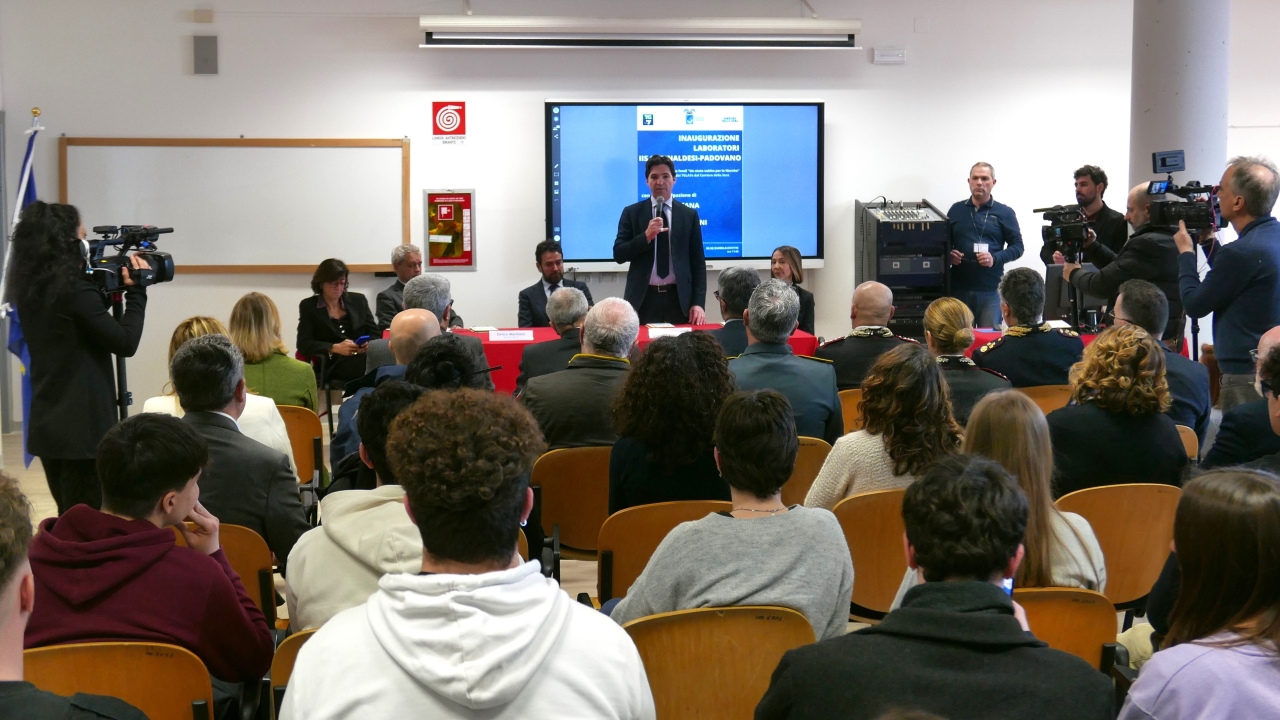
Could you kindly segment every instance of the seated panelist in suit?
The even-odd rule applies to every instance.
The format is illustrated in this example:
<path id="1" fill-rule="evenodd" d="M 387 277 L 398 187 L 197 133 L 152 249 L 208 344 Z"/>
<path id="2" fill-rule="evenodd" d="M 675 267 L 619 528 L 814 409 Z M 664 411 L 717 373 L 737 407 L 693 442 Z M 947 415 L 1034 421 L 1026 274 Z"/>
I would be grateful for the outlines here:
<path id="1" fill-rule="evenodd" d="M 563 278 L 564 268 L 561 244 L 554 240 L 545 240 L 537 245 L 535 249 L 536 266 L 542 277 L 537 283 L 520 291 L 518 301 L 518 327 L 548 327 L 552 325 L 548 317 L 546 306 L 548 300 L 553 293 L 563 287 L 571 287 L 582 291 L 589 306 L 594 304 L 587 283 Z"/>
<path id="2" fill-rule="evenodd" d="M 850 315 L 853 329 L 846 337 L 834 339 L 824 344 L 816 350 L 815 356 L 833 363 L 836 373 L 838 387 L 840 391 L 860 388 L 863 379 L 880 355 L 902 344 L 916 341 L 894 334 L 887 326 L 895 311 L 891 289 L 879 282 L 866 281 L 855 288 Z"/>
<path id="3" fill-rule="evenodd" d="M 394 249 L 391 256 L 391 263 L 397 277 L 397 281 L 376 295 L 376 308 L 378 325 L 381 330 L 388 330 L 394 317 L 403 310 L 403 290 L 406 283 L 421 274 L 423 265 L 421 252 L 416 246 L 409 244 L 401 244 Z"/>
<path id="4" fill-rule="evenodd" d="M 348 291 L 349 275 L 347 266 L 339 259 L 329 258 L 319 264 L 310 282 L 314 295 L 300 301 L 296 348 L 301 354 L 309 356 L 328 356 L 328 378 L 351 381 L 365 374 L 365 362 L 362 356 L 367 347 L 368 339 L 358 344 L 359 339 L 381 337 L 381 331 L 364 295 Z"/>
<path id="5" fill-rule="evenodd" d="M 560 335 L 560 339 L 531 344 L 524 347 L 520 363 L 520 373 L 517 379 L 517 394 L 531 378 L 558 372 L 567 368 L 570 360 L 580 352 L 580 332 L 589 308 L 589 302 L 584 293 L 576 288 L 560 288 L 547 300 L 546 310 L 552 326 Z"/>
<path id="6" fill-rule="evenodd" d="M 724 322 L 721 328 L 707 331 L 720 343 L 725 357 L 736 357 L 746 349 L 748 343 L 746 327 L 742 318 L 751 298 L 752 293 L 760 283 L 759 274 L 753 269 L 735 266 L 727 268 L 720 273 L 718 279 L 718 289 L 715 293 Z"/>
<path id="7" fill-rule="evenodd" d="M 815 334 L 815 300 L 813 294 L 799 285 L 805 279 L 800 251 L 793 246 L 785 245 L 775 249 L 771 257 L 771 276 L 789 284 L 797 294 L 800 300 L 799 330 L 811 334 Z"/>
<path id="8" fill-rule="evenodd" d="M 653 155 L 646 161 L 645 174 L 651 197 L 627 207 L 622 212 L 614 245 L 614 260 L 619 263 L 630 262 L 624 297 L 636 309 L 641 323 L 701 324 L 705 322 L 706 268 L 699 215 L 695 210 L 673 199 L 672 190 L 676 180 L 674 161 L 663 155 Z"/>

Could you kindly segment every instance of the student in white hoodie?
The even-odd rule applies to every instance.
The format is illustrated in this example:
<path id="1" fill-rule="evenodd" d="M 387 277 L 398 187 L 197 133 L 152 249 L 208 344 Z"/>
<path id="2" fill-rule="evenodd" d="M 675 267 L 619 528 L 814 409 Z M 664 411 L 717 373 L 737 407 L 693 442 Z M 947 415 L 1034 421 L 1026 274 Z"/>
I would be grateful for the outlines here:
<path id="1" fill-rule="evenodd" d="M 302 534 L 289 555 L 286 598 L 292 630 L 318 628 L 340 611 L 365 603 L 377 590 L 380 578 L 387 573 L 417 573 L 422 563 L 422 540 L 405 507 L 405 490 L 399 485 L 386 457 L 386 443 L 389 427 L 397 415 L 412 404 L 426 391 L 421 386 L 390 379 L 362 398 L 357 415 L 360 459 L 375 472 L 377 488 L 369 490 L 353 490 L 331 493 L 321 501 L 322 525 Z"/>
<path id="2" fill-rule="evenodd" d="M 301 650 L 280 713 L 283 720 L 332 720 L 353 718 L 589 718 L 649 720 L 656 715 L 641 657 L 625 632 L 606 616 L 570 599 L 553 581 L 542 576 L 538 562 L 523 563 L 517 552 L 517 532 L 533 506 L 528 474 L 545 445 L 532 417 L 510 397 L 480 390 L 429 391 L 393 422 L 386 451 L 424 545 L 418 573 L 385 574 L 366 604 L 337 613 Z"/>

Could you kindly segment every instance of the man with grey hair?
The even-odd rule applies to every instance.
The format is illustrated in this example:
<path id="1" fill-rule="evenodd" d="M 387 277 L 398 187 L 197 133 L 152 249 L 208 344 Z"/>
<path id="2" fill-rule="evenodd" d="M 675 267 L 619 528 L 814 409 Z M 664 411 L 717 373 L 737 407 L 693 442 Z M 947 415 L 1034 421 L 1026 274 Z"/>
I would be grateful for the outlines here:
<path id="1" fill-rule="evenodd" d="M 566 369 L 530 379 L 519 395 L 519 400 L 527 406 L 542 430 L 549 449 L 572 447 L 612 445 L 617 438 L 613 428 L 610 412 L 615 397 L 629 371 L 628 357 L 639 335 L 639 319 L 631 305 L 621 298 L 611 297 L 603 300 L 587 313 L 581 333 L 581 353 L 574 355 Z"/>
<path id="2" fill-rule="evenodd" d="M 760 283 L 759 274 L 752 268 L 733 266 L 721 271 L 718 278 L 718 289 L 715 294 L 720 306 L 721 315 L 724 320 L 722 328 L 708 331 L 720 344 L 726 357 L 734 357 L 740 355 L 747 346 L 746 328 L 742 318 L 754 290 Z"/>
<path id="3" fill-rule="evenodd" d="M 895 334 L 888 326 L 895 311 L 893 294 L 889 287 L 876 281 L 868 281 L 856 286 L 853 296 L 850 315 L 852 330 L 846 337 L 833 339 L 816 349 L 815 356 L 832 362 L 836 373 L 838 390 L 859 389 L 863 378 L 879 356 L 903 343 L 916 341 Z"/>
<path id="4" fill-rule="evenodd" d="M 403 299 L 404 309 L 422 309 L 428 311 L 438 319 L 441 332 L 450 332 L 451 328 L 460 326 L 459 319 L 452 311 L 451 283 L 442 275 L 425 273 L 413 278 L 405 284 Z M 380 339 L 369 342 L 366 370 L 397 363 L 391 351 L 387 340 Z M 460 338 L 483 368 L 489 366 L 480 337 L 459 334 Z M 485 384 L 487 389 L 494 389 L 491 373 L 485 373 Z"/>
<path id="5" fill-rule="evenodd" d="M 1190 317 L 1199 318 L 1213 312 L 1214 353 L 1222 373 L 1220 398 L 1224 412 L 1240 404 L 1261 399 L 1254 387 L 1255 362 L 1250 354 L 1266 331 L 1280 323 L 1280 223 L 1271 215 L 1280 189 L 1280 175 L 1272 162 L 1262 157 L 1237 157 L 1231 161 L 1221 179 L 1218 197 L 1222 217 L 1231 224 L 1239 237 L 1227 245 L 1220 244 L 1212 232 L 1201 232 L 1198 239 L 1211 268 L 1204 278 L 1200 279 L 1195 242 L 1181 221 L 1175 239 L 1179 252 L 1179 285 L 1184 309 Z"/>
<path id="6" fill-rule="evenodd" d="M 729 369 L 735 375 L 737 386 L 742 390 L 773 389 L 786 396 L 791 405 L 798 435 L 819 438 L 833 444 L 843 434 L 844 425 L 841 405 L 838 394 L 835 371 L 830 361 L 806 356 L 795 356 L 787 340 L 797 327 L 800 308 L 799 297 L 787 283 L 777 279 L 770 279 L 759 285 L 752 294 L 744 316 L 749 345 L 741 355 L 729 361 Z"/>
<path id="7" fill-rule="evenodd" d="M 387 330 L 396 314 L 404 309 L 403 292 L 406 283 L 421 274 L 423 265 L 421 252 L 415 245 L 405 243 L 397 246 L 391 254 L 391 263 L 398 279 L 391 285 L 376 296 L 376 312 L 380 330 Z"/>
<path id="8" fill-rule="evenodd" d="M 192 426 L 208 443 L 209 461 L 200 476 L 200 501 L 222 523 L 246 526 L 264 538 L 279 563 L 283 575 L 288 555 L 298 538 L 309 529 L 299 495 L 298 482 L 285 455 L 243 435 L 237 421 L 246 404 L 246 387 L 243 375 L 243 359 L 239 351 L 225 335 L 215 334 L 194 338 L 185 342 L 173 356 L 171 371 L 174 387 L 185 413 L 183 420 Z"/>
<path id="9" fill-rule="evenodd" d="M 566 368 L 571 358 L 578 353 L 580 346 L 580 329 L 589 310 L 589 302 L 586 296 L 580 289 L 572 287 L 562 287 L 551 294 L 547 300 L 545 310 L 552 329 L 559 335 L 559 339 L 530 344 L 524 347 L 520 363 L 520 373 L 517 379 L 517 393 L 532 378 L 560 371 Z"/>

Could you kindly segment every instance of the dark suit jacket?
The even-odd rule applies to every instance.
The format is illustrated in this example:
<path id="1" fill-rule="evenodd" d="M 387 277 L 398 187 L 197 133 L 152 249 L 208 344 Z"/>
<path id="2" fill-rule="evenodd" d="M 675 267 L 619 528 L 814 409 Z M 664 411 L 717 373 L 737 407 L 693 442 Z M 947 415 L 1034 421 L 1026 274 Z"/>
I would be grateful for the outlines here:
<path id="1" fill-rule="evenodd" d="M 376 311 L 379 330 L 388 330 L 394 316 L 403 310 L 403 294 L 404 284 L 397 279 L 392 285 L 380 292 L 376 297 Z"/>
<path id="2" fill-rule="evenodd" d="M 717 339 L 722 348 L 724 356 L 730 358 L 740 355 L 747 347 L 746 327 L 742 319 L 731 319 L 725 321 L 723 327 L 706 331 Z"/>
<path id="3" fill-rule="evenodd" d="M 603 356 L 578 354 L 569 363 L 567 369 L 529 379 L 518 398 L 530 411 L 539 424 L 549 449 L 611 445 L 618 439 L 612 423 L 611 408 L 618 391 L 628 374 L 630 367 L 628 360 Z"/>
<path id="4" fill-rule="evenodd" d="M 1269 420 L 1266 400 L 1259 400 L 1237 406 L 1226 412 L 1223 417 L 1215 442 L 1203 458 L 1202 467 L 1207 468 L 1244 464 L 1266 456 L 1280 453 L 1280 437 L 1273 432 Z"/>
<path id="5" fill-rule="evenodd" d="M 550 322 L 546 312 L 547 296 L 540 278 L 535 284 L 520 291 L 518 299 L 518 327 L 550 327 Z M 560 284 L 562 288 L 567 287 L 575 288 L 583 292 L 589 305 L 594 303 L 589 289 L 586 283 L 569 279 L 563 278 Z"/>
<path id="6" fill-rule="evenodd" d="M 520 365 L 520 373 L 517 379 L 517 394 L 524 387 L 528 380 L 540 376 L 558 372 L 567 368 L 571 359 L 581 352 L 579 328 L 572 328 L 561 335 L 561 339 L 527 345 L 523 350 Z"/>
<path id="7" fill-rule="evenodd" d="M 798 329 L 809 334 L 815 334 L 815 301 L 813 293 L 793 283 L 791 286 L 796 292 L 799 297 L 800 303 L 800 312 L 798 318 Z"/>
<path id="8" fill-rule="evenodd" d="M 672 199 L 670 232 L 672 264 L 682 311 L 687 314 L 693 305 L 705 308 L 706 284 L 706 267 L 700 222 L 697 211 Z M 657 239 L 650 243 L 645 236 L 645 229 L 653 217 L 653 203 L 647 199 L 624 208 L 620 218 L 617 236 L 614 245 L 614 260 L 618 263 L 630 262 L 623 298 L 638 309 L 646 295 L 653 266 Z"/>
<path id="9" fill-rule="evenodd" d="M 1081 359 L 1084 347 L 1083 342 L 1075 331 L 1050 328 L 1046 322 L 1036 326 L 1014 326 L 999 338 L 984 345 L 972 354 L 972 359 L 978 366 L 994 370 L 1009 379 L 1015 388 L 1049 385 L 1065 385 L 1069 383 L 1069 368 Z"/>
<path id="10" fill-rule="evenodd" d="M 1144 224 L 1118 253 L 1100 243 L 1093 243 L 1084 253 L 1084 260 L 1095 265 L 1096 271 L 1077 270 L 1071 277 L 1072 284 L 1087 294 L 1099 298 L 1108 298 L 1108 307 L 1113 309 L 1120 285 L 1127 280 L 1134 278 L 1147 280 L 1157 285 L 1165 294 L 1169 304 L 1169 321 L 1162 339 L 1179 338 L 1183 333 L 1183 310 L 1178 282 L 1179 274 L 1178 251 L 1171 233 Z"/>
<path id="11" fill-rule="evenodd" d="M 331 346 L 348 339 L 353 341 L 366 334 L 372 338 L 381 338 L 381 332 L 364 295 L 348 291 L 344 297 L 349 320 L 350 335 L 344 335 L 340 330 L 336 321 L 329 316 L 327 309 L 316 294 L 300 301 L 296 348 L 302 355 L 315 356 L 329 353 Z"/>
<path id="12" fill-rule="evenodd" d="M 856 328 L 849 336 L 829 341 L 821 346 L 815 351 L 814 356 L 832 362 L 836 373 L 838 390 L 859 389 L 866 374 L 881 354 L 903 343 L 912 341 L 890 333 L 884 334 L 879 331 L 869 337 L 856 335 L 862 328 Z"/>
<path id="13" fill-rule="evenodd" d="M 1128 483 L 1160 483 L 1181 487 L 1189 467 L 1189 461 L 1173 421 L 1165 414 L 1152 413 L 1140 415 L 1110 412 L 1091 402 L 1078 405 L 1069 405 L 1049 413 L 1047 417 L 1054 454 L 1054 498 L 1085 488 Z"/>
<path id="14" fill-rule="evenodd" d="M 1166 363 L 1166 378 L 1173 401 L 1166 414 L 1177 423 L 1194 429 L 1202 445 L 1210 419 L 1211 407 L 1208 368 L 1166 348 L 1164 352 Z"/>
<path id="15" fill-rule="evenodd" d="M 285 455 L 243 435 L 231 419 L 212 412 L 187 412 L 183 420 L 194 427 L 209 444 L 209 461 L 199 479 L 201 503 L 222 523 L 246 526 L 263 537 L 274 554 L 283 574 L 289 553 L 300 536 L 309 529 L 300 499 L 297 480 Z"/>
<path id="16" fill-rule="evenodd" d="M 51 299 L 41 308 L 19 304 L 18 314 L 31 358 L 30 372 L 32 391 L 27 448 L 31 454 L 45 458 L 70 459 L 90 459 L 96 457 L 98 443 L 118 419 L 113 353 L 130 358 L 136 352 L 143 329 L 146 294 L 142 287 L 126 291 L 126 311 L 119 323 L 112 317 L 110 304 L 104 293 L 90 281 L 79 278 L 67 293 Z"/>

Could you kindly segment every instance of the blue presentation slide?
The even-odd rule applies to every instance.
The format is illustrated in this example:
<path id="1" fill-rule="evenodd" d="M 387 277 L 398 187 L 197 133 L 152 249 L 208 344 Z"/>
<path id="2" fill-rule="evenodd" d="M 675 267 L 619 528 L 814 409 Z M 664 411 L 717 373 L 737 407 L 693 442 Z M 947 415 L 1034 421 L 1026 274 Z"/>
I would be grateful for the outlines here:
<path id="1" fill-rule="evenodd" d="M 625 206 L 650 198 L 643 168 L 648 157 L 655 154 L 670 156 L 676 165 L 675 200 L 698 211 L 707 258 L 767 258 L 779 245 L 794 245 L 806 257 L 821 257 L 821 113 L 819 104 L 548 104 L 548 158 L 549 235 L 562 243 L 566 261 L 611 260 L 620 214 Z"/>

